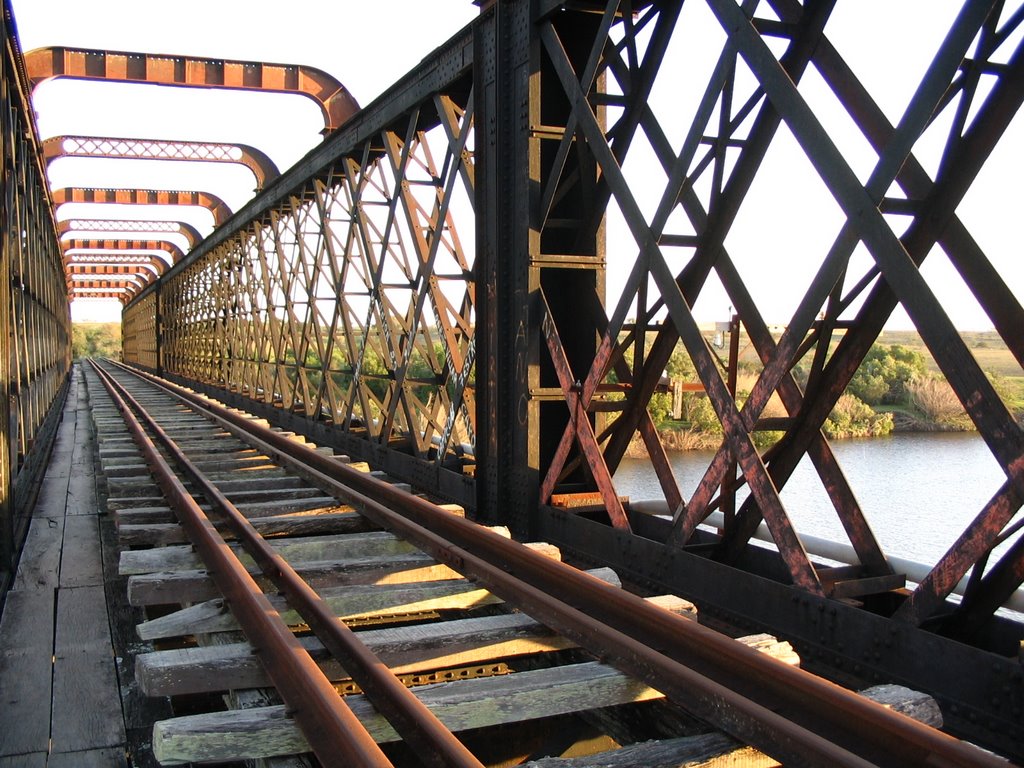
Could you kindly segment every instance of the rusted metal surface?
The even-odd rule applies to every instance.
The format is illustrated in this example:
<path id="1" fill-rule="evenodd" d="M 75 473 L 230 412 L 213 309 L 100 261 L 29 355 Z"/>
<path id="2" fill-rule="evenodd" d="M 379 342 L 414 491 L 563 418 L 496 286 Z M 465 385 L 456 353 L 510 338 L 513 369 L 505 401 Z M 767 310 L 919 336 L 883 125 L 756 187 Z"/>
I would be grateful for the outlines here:
<path id="1" fill-rule="evenodd" d="M 758 523 L 766 520 L 779 553 L 766 573 L 818 602 L 831 594 L 866 601 L 857 641 L 821 636 L 808 615 L 798 631 L 853 666 L 873 651 L 876 618 L 976 638 L 993 630 L 999 597 L 1020 584 L 1023 561 L 1016 519 L 1024 480 L 1024 439 L 1006 404 L 981 373 L 921 270 L 936 242 L 1013 354 L 1024 365 L 1021 302 L 956 213 L 972 186 L 985 190 L 984 168 L 1019 113 L 1022 89 L 1021 9 L 990 2 L 965 2 L 907 94 L 904 116 L 895 126 L 831 39 L 839 37 L 836 4 L 773 0 L 762 8 L 719 0 L 709 3 L 722 44 L 691 114 L 658 113 L 657 87 L 691 74 L 669 51 L 688 32 L 693 4 L 594 2 L 571 7 L 513 0 L 486 8 L 476 25 L 436 52 L 374 108 L 340 130 L 129 306 L 124 319 L 129 360 L 254 404 L 287 426 L 308 428 L 427 487 L 475 499 L 478 517 L 526 532 L 545 526 L 578 532 L 571 544 L 584 555 L 614 540 L 623 561 L 651 539 L 626 535 L 634 524 L 614 477 L 631 442 L 646 449 L 675 523 L 657 530 L 649 571 L 685 552 L 746 570 L 733 591 L 758 589 L 749 540 Z M 821 429 L 895 309 L 904 306 L 1007 477 L 975 519 L 907 600 L 856 494 Z M 771 327 L 741 234 L 774 158 L 793 136 L 817 185 L 792 199 L 794 209 L 811 196 L 832 196 L 840 221 L 822 241 L 806 275 L 788 274 L 783 256 L 757 253 L 802 287 L 784 329 Z M 669 361 L 680 350 L 690 359 L 725 436 L 692 495 L 682 493 L 651 415 Z M 811 562 L 780 494 L 805 456 L 810 459 L 833 514 L 857 555 L 843 579 Z M 727 378 L 691 308 L 714 294 L 719 284 L 762 365 L 747 393 Z M 873 166 L 862 170 L 849 146 L 836 147 L 828 111 L 811 97 L 819 77 L 874 150 Z M 565 523 L 549 501 L 600 496 L 615 535 Z M 960 576 L 985 568 L 994 546 L 1011 545 L 957 612 L 945 599 Z M 721 539 L 699 537 L 701 522 L 749 490 Z M 605 248 L 606 227 L 613 210 L 625 219 L 627 243 Z M 924 163 L 925 135 L 945 120 L 954 127 Z M 635 154 L 651 154 L 658 168 L 640 180 L 628 174 Z M 617 299 L 605 297 L 614 259 L 627 278 Z M 771 449 L 756 445 L 757 431 L 769 425 L 784 435 Z M 460 247 L 471 215 L 475 228 L 475 258 Z M 899 652 L 882 650 L 872 660 L 897 670 Z"/>
<path id="2" fill-rule="evenodd" d="M 24 60 L 29 81 L 33 89 L 45 80 L 59 77 L 145 83 L 191 87 L 236 89 L 293 93 L 314 99 L 323 111 L 327 130 L 335 130 L 358 111 L 359 106 L 343 85 L 325 72 L 309 66 L 201 58 L 145 52 L 125 52 L 55 47 L 37 49 L 24 53 Z"/>
<path id="3" fill-rule="evenodd" d="M 291 709 L 314 753 L 327 763 L 341 758 L 358 766 L 387 766 L 391 764 L 271 605 L 252 577 L 232 552 L 199 505 L 176 476 L 131 411 L 128 403 L 99 366 L 94 366 L 108 393 L 123 416 L 135 441 L 142 451 L 156 479 L 218 587 L 231 604 L 233 612 L 259 654 L 276 687 Z"/>
<path id="4" fill-rule="evenodd" d="M 936 760 L 951 765 L 1008 765 L 1004 761 L 868 701 L 826 681 L 750 651 L 718 633 L 648 604 L 624 590 L 613 588 L 557 560 L 551 560 L 467 520 L 449 514 L 433 504 L 352 469 L 245 417 L 179 388 L 172 388 L 182 397 L 227 424 L 254 436 L 263 450 L 298 460 L 327 487 L 378 523 L 416 543 L 441 561 L 475 579 L 589 650 L 657 688 L 695 714 L 783 761 L 811 765 L 923 765 Z"/>
<path id="5" fill-rule="evenodd" d="M 170 239 L 175 235 L 179 235 L 187 241 L 189 250 L 203 238 L 195 228 L 186 222 L 166 221 L 92 219 L 74 218 L 61 221 L 57 224 L 58 235 L 62 237 L 69 234 L 73 237 L 92 237 L 100 233 L 139 233 L 148 235 L 150 239 Z"/>
<path id="6" fill-rule="evenodd" d="M 85 203 L 143 205 L 189 205 L 203 207 L 210 211 L 215 225 L 223 224 L 232 214 L 230 208 L 219 198 L 211 193 L 199 191 L 128 189 L 62 188 L 50 191 L 54 206 L 60 206 L 67 203 Z"/>
<path id="7" fill-rule="evenodd" d="M 251 145 L 210 142 L 173 141 L 139 138 L 129 138 L 63 135 L 46 139 L 43 143 L 43 156 L 46 163 L 65 157 L 92 157 L 114 159 L 145 159 L 242 164 L 251 170 L 255 177 L 257 190 L 262 189 L 265 184 L 279 175 L 277 167 L 265 153 Z"/>
<path id="8" fill-rule="evenodd" d="M 118 253 L 129 253 L 143 251 L 159 251 L 167 254 L 167 258 L 170 264 L 176 263 L 183 255 L 182 250 L 172 243 L 160 240 L 101 239 L 92 239 L 73 238 L 61 240 L 61 246 L 64 253 L 107 251 Z"/>
<path id="9" fill-rule="evenodd" d="M 26 513 L 35 497 L 57 423 L 70 369 L 70 320 L 63 267 L 45 175 L 38 153 L 39 142 L 28 94 L 28 84 L 23 79 L 9 5 L 5 1 L 0 19 L 0 184 L 0 428 L 0 594 L 8 588 L 16 559 L 30 519 Z"/>
<path id="10" fill-rule="evenodd" d="M 158 328 L 162 364 L 169 373 L 226 386 L 283 409 L 328 421 L 360 440 L 367 451 L 401 441 L 429 472 L 450 474 L 460 483 L 465 445 L 475 441 L 475 288 L 472 258 L 465 253 L 454 211 L 472 206 L 474 173 L 467 148 L 473 122 L 473 102 L 466 76 L 466 41 L 429 76 L 408 85 L 389 110 L 403 104 L 397 124 L 390 113 L 358 120 L 333 134 L 309 157 L 307 165 L 290 170 L 251 205 L 261 208 L 258 218 L 237 217 L 239 226 L 219 231 L 168 273 L 159 288 L 162 320 Z M 125 316 L 126 328 L 134 323 L 131 310 Z"/>

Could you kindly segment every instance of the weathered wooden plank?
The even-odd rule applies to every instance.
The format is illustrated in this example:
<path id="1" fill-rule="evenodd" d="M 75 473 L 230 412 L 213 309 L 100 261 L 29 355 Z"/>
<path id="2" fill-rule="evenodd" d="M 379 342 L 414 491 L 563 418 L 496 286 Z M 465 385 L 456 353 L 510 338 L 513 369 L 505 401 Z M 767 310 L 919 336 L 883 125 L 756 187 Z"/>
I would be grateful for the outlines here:
<path id="1" fill-rule="evenodd" d="M 125 740 L 120 698 L 107 619 L 104 590 L 102 586 L 87 586 L 71 589 L 61 589 L 58 595 L 53 671 L 52 748 L 53 752 L 72 752 L 123 745 Z"/>
<path id="2" fill-rule="evenodd" d="M 73 473 L 69 480 L 68 486 L 66 511 L 66 515 L 94 515 L 98 513 L 99 507 L 95 486 L 96 478 L 90 467 L 88 470 Z"/>
<path id="3" fill-rule="evenodd" d="M 360 556 L 378 556 L 416 552 L 415 546 L 387 532 L 378 531 L 358 534 L 304 537 L 271 542 L 272 548 L 294 566 L 306 562 Z M 122 576 L 156 572 L 168 572 L 201 569 L 204 563 L 191 546 L 170 546 L 155 549 L 126 551 L 121 553 L 119 572 Z M 234 544 L 233 549 L 241 562 L 248 567 L 252 566 L 252 559 L 243 552 L 240 546 Z"/>
<path id="4" fill-rule="evenodd" d="M 54 621 L 54 591 L 49 589 L 24 591 L 14 590 L 8 593 L 0 624 L 0 755 L 7 756 L 49 751 Z"/>
<path id="5" fill-rule="evenodd" d="M 461 575 L 448 567 L 437 563 L 426 554 L 417 552 L 406 555 L 316 562 L 296 567 L 297 572 L 316 588 L 354 584 L 406 583 L 414 581 L 434 581 L 457 578 Z M 161 572 L 131 576 L 128 580 L 128 596 L 131 605 L 140 606 L 204 601 L 217 597 L 219 593 L 213 581 L 203 569 L 166 573 Z M 263 576 L 256 576 L 257 582 L 266 589 L 271 586 Z"/>
<path id="6" fill-rule="evenodd" d="M 633 768 L 640 766 L 647 768 L 777 768 L 779 762 L 750 747 L 738 745 L 736 741 L 723 734 L 712 733 L 693 736 L 640 743 L 601 753 L 571 758 L 550 757 L 523 764 L 524 768 Z"/>
<path id="7" fill-rule="evenodd" d="M 29 754 L 24 754 L 9 756 L 0 756 L 0 768 L 46 768 L 48 755 L 46 752 L 36 752 Z"/>
<path id="8" fill-rule="evenodd" d="M 643 701 L 662 697 L 659 692 L 603 664 L 593 662 L 493 677 L 424 686 L 413 691 L 449 729 L 455 732 L 576 712 L 600 702 L 606 706 Z M 154 754 L 161 763 L 170 765 L 203 760 L 250 759 L 309 751 L 308 745 L 282 706 L 183 717 L 157 723 L 154 727 Z M 349 696 L 346 700 L 378 744 L 396 741 L 399 737 L 363 696 Z"/>
<path id="9" fill-rule="evenodd" d="M 326 514 L 351 511 L 354 509 L 349 505 L 340 503 L 331 497 L 319 496 L 306 499 L 298 499 L 286 502 L 281 502 L 274 500 L 254 502 L 235 502 L 235 506 L 243 515 L 252 520 L 267 517 L 277 516 L 285 512 L 303 512 L 309 514 Z"/>
<path id="10" fill-rule="evenodd" d="M 721 733 L 711 733 L 697 736 L 646 742 L 586 756 L 570 758 L 549 757 L 524 764 L 524 768 L 631 768 L 638 765 L 647 768 L 778 768 L 778 761 Z M 881 685 L 862 691 L 861 695 L 933 727 L 942 727 L 942 718 L 936 701 L 928 695 L 898 685 Z M 763 651 L 768 647 L 763 638 L 771 636 L 749 636 L 746 643 Z"/>
<path id="11" fill-rule="evenodd" d="M 45 768 L 127 768 L 128 762 L 124 748 L 109 748 L 92 750 L 58 753 L 51 754 Z"/>
<path id="12" fill-rule="evenodd" d="M 461 577 L 461 575 L 447 566 L 437 563 L 425 553 L 414 552 L 403 555 L 316 561 L 294 565 L 296 571 L 315 588 L 322 589 L 346 585 L 377 584 L 393 584 L 434 581 Z M 205 570 L 148 573 L 130 576 L 128 580 L 128 594 L 130 603 L 135 606 L 195 602 L 216 598 L 220 594 Z M 541 543 L 527 543 L 526 546 L 547 557 L 557 559 L 561 556 L 557 547 Z M 271 585 L 263 576 L 254 573 L 257 582 L 266 590 Z"/>
<path id="13" fill-rule="evenodd" d="M 779 640 L 773 635 L 761 633 L 737 638 L 738 641 L 765 654 L 770 655 L 784 663 L 794 666 L 800 666 L 800 658 L 789 642 Z"/>
<path id="14" fill-rule="evenodd" d="M 464 666 L 490 660 L 572 647 L 572 643 L 525 614 L 515 613 L 426 624 L 360 631 L 360 639 L 397 673 L 416 672 L 447 667 Z M 136 676 L 142 689 L 150 696 L 168 696 L 267 686 L 272 684 L 249 643 L 243 642 L 226 645 L 156 651 L 136 657 Z M 329 678 L 337 681 L 347 679 L 347 674 L 315 637 L 302 637 L 300 641 Z M 696 617 L 696 608 L 687 601 L 674 600 L 671 604 L 676 612 Z"/>
<path id="15" fill-rule="evenodd" d="M 941 728 L 943 724 L 943 716 L 936 700 L 927 694 L 915 691 L 906 687 L 893 684 L 883 684 L 860 691 L 862 695 L 876 702 L 921 722 L 936 728 Z"/>
<path id="16" fill-rule="evenodd" d="M 44 589 L 53 590 L 58 586 L 61 549 L 61 544 L 64 533 L 64 519 L 62 514 L 60 517 L 33 517 L 26 538 L 13 586 L 14 590 L 35 589 Z"/>
<path id="17" fill-rule="evenodd" d="M 63 518 L 66 512 L 68 487 L 70 480 L 70 472 L 61 476 L 61 472 L 51 476 L 48 469 L 42 483 L 31 514 L 36 517 L 53 518 Z"/>
<path id="18" fill-rule="evenodd" d="M 500 599 L 485 589 L 463 579 L 454 579 L 424 583 L 389 585 L 349 586 L 339 589 L 321 590 L 321 596 L 336 615 L 344 619 L 376 616 L 392 616 L 418 612 L 442 610 L 462 610 L 500 603 Z M 222 600 L 214 599 L 138 624 L 137 631 L 140 639 L 150 640 L 201 633 L 236 631 L 239 626 Z M 270 601 L 286 623 L 295 626 L 303 625 L 302 619 L 288 607 L 284 599 L 276 596 L 269 596 Z M 604 580 L 618 585 L 618 578 L 611 569 L 599 569 L 590 573 Z"/>
<path id="19" fill-rule="evenodd" d="M 64 521 L 64 534 L 61 552 L 60 577 L 60 587 L 66 588 L 97 585 L 103 585 L 103 576 L 97 515 L 69 515 Z"/>
<path id="20" fill-rule="evenodd" d="M 344 511 L 335 513 L 311 514 L 301 512 L 251 519 L 253 526 L 265 538 L 279 537 L 322 536 L 368 532 L 380 529 L 367 518 L 355 512 Z M 187 537 L 183 528 L 175 522 L 151 522 L 140 524 L 123 522 L 124 516 L 119 514 L 119 540 L 122 546 L 167 546 L 187 542 Z M 163 517 L 172 517 L 169 509 Z M 230 533 L 225 538 L 231 539 Z"/>

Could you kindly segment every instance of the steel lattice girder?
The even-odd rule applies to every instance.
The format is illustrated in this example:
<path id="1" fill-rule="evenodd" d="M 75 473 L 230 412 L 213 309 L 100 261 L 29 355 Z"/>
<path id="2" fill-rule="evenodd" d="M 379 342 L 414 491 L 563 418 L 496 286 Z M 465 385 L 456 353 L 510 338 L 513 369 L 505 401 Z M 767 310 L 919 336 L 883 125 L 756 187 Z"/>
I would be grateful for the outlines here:
<path id="1" fill-rule="evenodd" d="M 135 138 L 79 136 L 57 136 L 43 141 L 44 161 L 48 164 L 62 157 L 81 157 L 119 159 L 146 159 L 202 162 L 234 163 L 244 165 L 252 171 L 257 183 L 257 191 L 279 175 L 277 167 L 265 153 L 249 145 L 211 142 L 175 141 Z"/>
<path id="2" fill-rule="evenodd" d="M 185 238 L 190 249 L 202 239 L 198 231 L 188 223 L 177 221 L 117 220 L 95 219 L 83 219 L 77 218 L 57 222 L 57 234 L 62 237 L 69 234 L 73 236 L 100 233 L 144 233 L 154 239 L 169 239 L 173 235 L 179 235 Z"/>
<path id="3" fill-rule="evenodd" d="M 290 411 L 328 419 L 360 439 L 367 447 L 401 444 L 435 473 L 473 439 L 472 371 L 474 363 L 472 266 L 463 254 L 451 208 L 471 209 L 473 172 L 467 147 L 473 112 L 461 65 L 439 71 L 433 83 L 407 92 L 407 111 L 397 128 L 391 118 L 353 142 L 344 129 L 323 145 L 317 173 L 289 179 L 289 174 L 267 191 L 289 190 L 270 204 L 256 198 L 263 210 L 256 218 L 243 212 L 235 221 L 249 221 L 232 232 L 220 229 L 166 276 L 158 292 L 161 307 L 160 362 L 167 372 L 227 385 Z M 133 326 L 134 302 L 126 314 L 126 327 Z"/>
<path id="4" fill-rule="evenodd" d="M 687 142 L 678 156 L 669 148 L 648 106 L 643 84 L 651 82 L 648 58 L 658 55 L 659 29 L 672 9 L 647 8 L 654 27 L 644 61 L 622 62 L 617 51 L 630 48 L 629 36 L 614 46 L 599 36 L 584 71 L 574 70 L 555 18 L 540 30 L 546 53 L 574 112 L 561 140 L 561 160 L 570 138 L 585 142 L 599 171 L 604 196 L 620 206 L 641 254 L 604 334 L 604 342 L 589 370 L 571 370 L 561 351 L 560 331 L 550 317 L 551 297 L 541 309 L 540 324 L 571 413 L 587 407 L 613 361 L 630 343 L 644 367 L 636 367 L 625 410 L 609 431 L 603 461 L 595 460 L 596 436 L 576 417 L 564 433 L 542 489 L 542 502 L 549 499 L 576 442 L 612 514 L 617 502 L 611 476 L 635 430 L 644 431 L 647 406 L 678 338 L 682 339 L 723 425 L 726 439 L 690 501 L 683 505 L 670 473 L 658 472 L 678 524 L 669 539 L 682 545 L 720 499 L 712 498 L 732 462 L 738 462 L 751 493 L 721 549 L 724 557 L 734 557 L 763 515 L 796 582 L 812 592 L 826 589 L 809 561 L 779 499 L 778 490 L 799 457 L 810 451 L 872 585 L 891 572 L 818 430 L 890 312 L 870 300 L 840 348 L 844 354 L 854 339 L 868 340 L 850 357 L 837 351 L 827 369 L 846 371 L 839 384 L 817 389 L 803 402 L 788 373 L 803 354 L 828 344 L 832 336 L 819 329 L 809 343 L 805 342 L 813 321 L 847 269 L 853 245 L 863 239 L 877 259 L 868 277 L 882 276 L 876 292 L 894 284 L 930 348 L 1009 477 L 1009 488 L 1020 484 L 1021 432 L 969 353 L 906 254 L 924 256 L 957 201 L 938 185 L 920 205 L 916 220 L 930 222 L 931 239 L 923 242 L 914 227 L 902 238 L 911 245 L 908 253 L 876 208 L 936 109 L 946 105 L 968 49 L 989 13 L 989 4 L 969 4 L 936 58 L 902 124 L 881 150 L 879 166 L 865 188 L 856 180 L 794 86 L 817 49 L 829 10 L 827 3 L 791 19 L 788 27 L 748 21 L 730 2 L 712 3 L 737 40 L 720 62 Z M 781 340 L 774 343 L 723 243 L 765 152 L 783 119 L 850 218 Z M 718 274 L 766 367 L 741 411 L 724 382 L 689 309 L 712 268 Z M 984 156 L 1018 106 L 1012 56 L 1005 75 L 964 135 L 951 140 L 946 166 L 964 154 L 968 156 L 946 180 L 962 196 Z M 624 149 L 639 126 L 662 157 L 669 183 L 650 225 L 620 169 Z M 777 449 L 761 457 L 749 437 L 768 398 L 778 388 L 790 413 L 798 414 Z M 622 89 L 623 116 L 607 133 L 586 100 L 602 61 Z M 759 85 L 731 117 L 722 107 L 718 130 L 708 122 L 716 105 L 735 97 L 736 51 L 746 60 Z M 1020 503 L 998 503 L 978 553 L 991 546 Z M 663 242 L 691 247 L 695 253 L 682 274 L 672 275 L 662 254 Z M 646 335 L 640 324 L 664 306 L 669 313 L 648 353 L 636 341 Z M 695 234 L 670 235 L 663 230 L 677 200 L 685 210 Z M 758 29 L 785 35 L 791 44 L 779 60 L 763 42 Z M 706 168 L 714 175 L 709 204 L 702 204 L 694 190 Z M 940 579 L 950 589 L 972 562 L 962 549 L 950 556 L 965 567 Z M 577 183 L 557 163 L 547 189 Z M 631 332 L 624 322 L 632 298 L 640 301 L 637 323 Z M 834 325 L 850 298 L 830 303 L 826 319 Z M 724 162 L 726 142 L 734 142 L 736 158 L 727 172 Z M 694 164 L 700 142 L 711 143 L 707 162 Z M 744 139 L 733 140 L 746 115 L 752 115 Z M 614 2 L 603 16 L 607 29 L 616 22 Z M 645 308 L 651 280 L 661 295 Z M 1016 301 L 1000 313 L 1020 316 Z M 620 511 L 611 515 L 614 525 L 627 525 Z M 541 191 L 542 202 L 559 193 Z M 1004 294 L 978 286 L 978 293 Z"/>

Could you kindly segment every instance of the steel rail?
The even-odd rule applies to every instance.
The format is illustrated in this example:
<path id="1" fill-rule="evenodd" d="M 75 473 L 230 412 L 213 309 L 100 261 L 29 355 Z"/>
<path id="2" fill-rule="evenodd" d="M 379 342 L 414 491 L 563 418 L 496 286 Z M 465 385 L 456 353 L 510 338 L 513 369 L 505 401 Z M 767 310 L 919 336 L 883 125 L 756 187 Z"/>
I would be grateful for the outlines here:
<path id="1" fill-rule="evenodd" d="M 485 584 L 490 590 L 614 665 L 644 681 L 701 718 L 787 764 L 833 766 L 881 765 L 1006 766 L 1010 763 L 807 672 L 783 664 L 696 623 L 648 605 L 642 598 L 605 584 L 572 567 L 539 556 L 516 542 L 501 538 L 473 522 L 453 516 L 433 504 L 319 454 L 183 388 L 134 369 L 125 368 L 209 412 L 221 422 L 249 434 L 264 449 L 307 466 L 307 474 L 379 524 L 406 537 L 450 567 Z"/>
<path id="2" fill-rule="evenodd" d="M 156 421 L 122 386 L 117 385 L 123 396 L 140 414 L 142 419 L 181 470 L 189 477 L 216 511 L 222 516 L 236 537 L 264 574 L 287 598 L 290 606 L 297 611 L 327 649 L 360 687 L 371 702 L 388 720 L 405 742 L 410 745 L 425 764 L 439 767 L 483 768 L 482 764 L 356 635 L 343 621 L 339 620 L 326 602 L 267 541 L 237 508 L 188 457 Z"/>
<path id="3" fill-rule="evenodd" d="M 327 765 L 335 764 L 340 756 L 350 765 L 368 768 L 393 765 L 288 627 L 194 499 L 174 473 L 144 430 L 108 373 L 93 361 L 93 367 L 144 456 L 156 479 L 201 557 L 208 572 L 228 601 L 231 611 L 240 624 L 315 755 Z"/>

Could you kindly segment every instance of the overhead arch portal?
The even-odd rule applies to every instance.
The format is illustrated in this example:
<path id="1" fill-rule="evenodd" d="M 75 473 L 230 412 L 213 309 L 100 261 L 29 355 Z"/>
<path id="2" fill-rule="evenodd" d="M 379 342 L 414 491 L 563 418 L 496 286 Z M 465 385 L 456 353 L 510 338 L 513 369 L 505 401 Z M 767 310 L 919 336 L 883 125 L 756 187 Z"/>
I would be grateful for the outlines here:
<path id="1" fill-rule="evenodd" d="M 65 253 L 77 250 L 96 251 L 112 251 L 115 255 L 119 252 L 128 251 L 138 252 L 143 251 L 159 251 L 167 253 L 172 264 L 180 260 L 183 256 L 183 252 L 173 244 L 165 241 L 155 240 L 150 241 L 138 240 L 104 240 L 72 239 L 62 241 L 62 248 Z"/>
<path id="2" fill-rule="evenodd" d="M 241 164 L 249 168 L 255 176 L 257 192 L 280 174 L 277 167 L 265 153 L 250 145 L 216 142 L 175 141 L 139 138 L 99 137 L 83 136 L 57 136 L 43 141 L 43 159 L 48 164 L 54 160 L 66 157 L 120 159 L 166 160 L 227 163 Z"/>
<path id="3" fill-rule="evenodd" d="M 23 55 L 30 86 L 34 90 L 42 81 L 59 77 L 195 87 L 292 93 L 310 98 L 317 102 L 323 112 L 327 131 L 335 130 L 359 110 L 359 105 L 344 86 L 330 75 L 318 69 L 308 66 L 206 58 L 163 54 L 54 47 L 33 49 Z"/>
<path id="4" fill-rule="evenodd" d="M 230 218 L 232 211 L 220 198 L 208 192 L 176 190 L 117 189 L 106 189 L 69 187 L 52 190 L 52 196 L 55 207 L 68 203 L 90 203 L 140 205 L 193 205 L 207 208 L 213 216 L 215 225 L 219 226 Z"/>
<path id="5" fill-rule="evenodd" d="M 57 223 L 58 236 L 76 233 L 143 233 L 163 240 L 165 236 L 181 235 L 187 241 L 189 250 L 203 238 L 197 229 L 186 222 L 174 221 L 92 219 L 71 218 Z"/>

